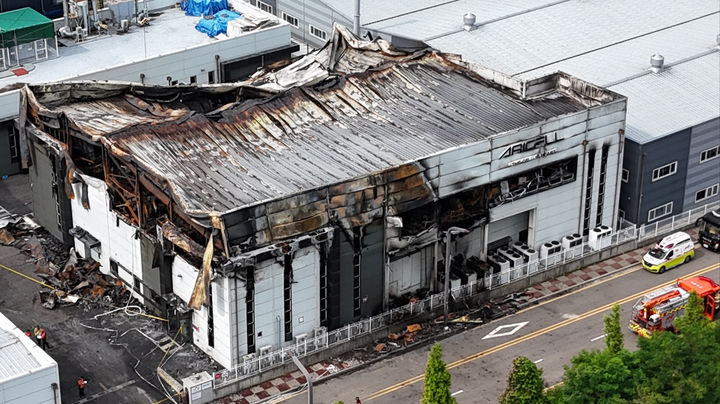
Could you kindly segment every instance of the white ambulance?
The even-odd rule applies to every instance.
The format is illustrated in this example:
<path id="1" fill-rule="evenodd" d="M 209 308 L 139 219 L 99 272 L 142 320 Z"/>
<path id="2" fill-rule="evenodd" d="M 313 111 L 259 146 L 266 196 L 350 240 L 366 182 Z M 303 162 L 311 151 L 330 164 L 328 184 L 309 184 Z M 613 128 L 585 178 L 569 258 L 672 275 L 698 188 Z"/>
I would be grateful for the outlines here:
<path id="1" fill-rule="evenodd" d="M 662 273 L 680 264 L 688 262 L 694 257 L 694 244 L 689 235 L 683 232 L 677 232 L 664 238 L 642 258 L 642 267 L 651 272 Z"/>

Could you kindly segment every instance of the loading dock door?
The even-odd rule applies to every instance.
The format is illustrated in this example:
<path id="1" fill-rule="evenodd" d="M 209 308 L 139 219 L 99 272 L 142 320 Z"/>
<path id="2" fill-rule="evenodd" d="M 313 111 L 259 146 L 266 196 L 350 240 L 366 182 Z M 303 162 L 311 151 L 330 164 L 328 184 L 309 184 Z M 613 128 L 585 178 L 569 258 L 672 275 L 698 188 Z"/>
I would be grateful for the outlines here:
<path id="1" fill-rule="evenodd" d="M 488 244 L 506 237 L 510 237 L 514 241 L 519 241 L 523 236 L 527 242 L 528 225 L 530 216 L 530 210 L 522 213 L 515 215 L 496 221 L 489 223 Z"/>

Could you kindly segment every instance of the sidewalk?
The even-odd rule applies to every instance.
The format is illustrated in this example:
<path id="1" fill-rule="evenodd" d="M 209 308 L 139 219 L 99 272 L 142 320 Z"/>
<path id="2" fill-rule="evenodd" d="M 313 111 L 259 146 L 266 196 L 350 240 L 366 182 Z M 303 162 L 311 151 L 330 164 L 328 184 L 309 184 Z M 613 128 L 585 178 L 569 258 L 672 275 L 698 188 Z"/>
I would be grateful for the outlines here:
<path id="1" fill-rule="evenodd" d="M 639 264 L 648 247 L 642 247 L 589 266 L 551 280 L 536 284 L 515 295 L 524 296 L 522 307 L 528 307 L 540 301 L 564 294 L 600 279 L 625 270 Z M 275 396 L 295 391 L 306 384 L 306 380 L 298 370 L 280 377 L 231 395 L 224 397 L 213 402 L 217 404 L 250 404 L 268 401 Z M 345 355 L 346 359 L 341 358 L 331 361 L 326 361 L 312 365 L 308 368 L 314 384 L 331 377 L 342 371 L 347 371 L 362 365 L 367 362 L 353 356 L 353 351 Z M 698 236 L 696 228 L 686 231 L 696 241 Z"/>

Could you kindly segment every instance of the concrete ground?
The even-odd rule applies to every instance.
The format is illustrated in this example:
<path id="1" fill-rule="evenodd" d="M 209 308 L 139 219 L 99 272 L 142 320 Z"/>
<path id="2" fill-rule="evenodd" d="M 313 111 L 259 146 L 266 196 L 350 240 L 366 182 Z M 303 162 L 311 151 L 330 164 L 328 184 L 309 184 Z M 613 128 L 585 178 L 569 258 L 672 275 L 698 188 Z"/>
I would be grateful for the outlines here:
<path id="1" fill-rule="evenodd" d="M 32 191 L 29 184 L 28 174 L 19 174 L 7 177 L 5 180 L 0 179 L 0 205 L 4 207 L 7 211 L 14 214 L 21 215 L 27 214 L 32 212 Z"/>

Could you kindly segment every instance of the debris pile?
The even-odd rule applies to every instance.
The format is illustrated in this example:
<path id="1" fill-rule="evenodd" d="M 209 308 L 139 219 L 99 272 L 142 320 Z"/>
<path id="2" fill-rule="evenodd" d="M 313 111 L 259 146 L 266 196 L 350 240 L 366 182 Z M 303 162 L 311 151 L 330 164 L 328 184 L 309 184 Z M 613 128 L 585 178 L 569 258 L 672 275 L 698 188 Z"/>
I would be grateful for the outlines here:
<path id="1" fill-rule="evenodd" d="M 56 302 L 75 304 L 80 298 L 91 301 L 97 301 L 104 298 L 107 302 L 117 302 L 127 291 L 120 280 L 101 273 L 99 269 L 100 264 L 94 260 L 81 258 L 71 249 L 67 260 L 60 270 L 39 274 L 46 282 L 57 289 L 53 290 L 40 292 L 41 301 L 46 308 L 54 309 Z"/>
<path id="2" fill-rule="evenodd" d="M 66 246 L 32 220 L 29 215 L 23 216 L 12 215 L 0 221 L 0 244 L 17 248 L 29 255 L 35 260 L 36 268 L 36 273 L 47 274 L 54 273 L 68 258 L 68 251 Z"/>

